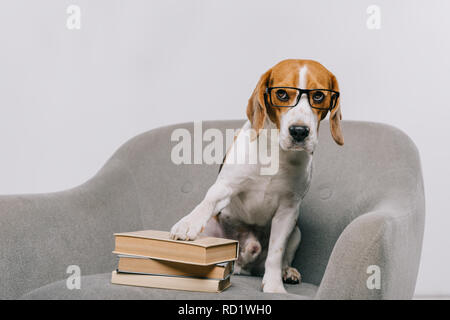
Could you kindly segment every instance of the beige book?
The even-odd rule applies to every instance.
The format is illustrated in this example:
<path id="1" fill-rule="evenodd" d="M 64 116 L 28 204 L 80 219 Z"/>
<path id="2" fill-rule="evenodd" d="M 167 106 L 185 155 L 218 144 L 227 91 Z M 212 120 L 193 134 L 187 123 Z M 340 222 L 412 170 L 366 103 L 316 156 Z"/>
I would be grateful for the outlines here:
<path id="1" fill-rule="evenodd" d="M 150 258 L 131 256 L 119 255 L 118 272 L 158 275 L 169 275 L 174 276 L 195 277 L 202 278 L 223 279 L 227 278 L 232 272 L 233 262 L 228 262 L 221 264 L 202 266 L 204 265 L 197 265 L 161 260 L 157 260 Z"/>
<path id="2" fill-rule="evenodd" d="M 208 237 L 201 237 L 192 241 L 173 240 L 169 238 L 169 232 L 150 230 L 123 233 L 115 233 L 115 248 L 114 253 L 119 254 L 140 256 L 163 260 L 200 265 L 209 265 L 223 262 L 237 260 L 238 244 L 236 240 Z"/>
<path id="3" fill-rule="evenodd" d="M 224 280 L 191 278 L 156 275 L 147 275 L 135 274 L 119 273 L 113 270 L 111 282 L 113 284 L 158 288 L 179 290 L 205 292 L 220 292 L 228 288 L 231 284 L 230 277 Z"/>

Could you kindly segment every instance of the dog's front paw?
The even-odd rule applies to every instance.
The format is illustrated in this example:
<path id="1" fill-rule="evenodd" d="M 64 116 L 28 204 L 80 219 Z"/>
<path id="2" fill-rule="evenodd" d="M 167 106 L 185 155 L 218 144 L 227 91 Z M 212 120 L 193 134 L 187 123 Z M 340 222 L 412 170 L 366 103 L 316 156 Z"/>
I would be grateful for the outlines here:
<path id="1" fill-rule="evenodd" d="M 282 285 L 271 283 L 264 283 L 263 281 L 262 286 L 263 292 L 268 293 L 277 293 L 286 294 L 287 292 L 283 285 L 281 284 Z"/>
<path id="2" fill-rule="evenodd" d="M 262 284 L 262 288 L 263 292 L 268 293 L 281 293 L 286 294 L 287 292 L 282 283 L 281 278 L 274 278 L 265 274 L 263 278 Z"/>
<path id="3" fill-rule="evenodd" d="M 283 271 L 283 281 L 284 283 L 293 284 L 299 284 L 301 281 L 301 275 L 297 269 L 292 267 L 285 267 Z"/>
<path id="4" fill-rule="evenodd" d="M 170 234 L 170 238 L 176 240 L 195 240 L 198 236 L 203 230 L 204 224 L 199 221 L 195 221 L 192 217 L 188 215 L 176 223 L 171 229 Z"/>

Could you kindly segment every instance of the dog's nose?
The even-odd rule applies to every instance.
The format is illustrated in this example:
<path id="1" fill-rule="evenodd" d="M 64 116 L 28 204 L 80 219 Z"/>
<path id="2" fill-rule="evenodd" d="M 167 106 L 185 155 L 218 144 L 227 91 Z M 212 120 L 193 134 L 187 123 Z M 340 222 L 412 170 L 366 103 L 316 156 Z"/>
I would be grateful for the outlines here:
<path id="1" fill-rule="evenodd" d="M 309 134 L 309 127 L 305 126 L 304 126 L 293 125 L 289 127 L 289 132 L 293 139 L 297 142 L 302 142 Z"/>

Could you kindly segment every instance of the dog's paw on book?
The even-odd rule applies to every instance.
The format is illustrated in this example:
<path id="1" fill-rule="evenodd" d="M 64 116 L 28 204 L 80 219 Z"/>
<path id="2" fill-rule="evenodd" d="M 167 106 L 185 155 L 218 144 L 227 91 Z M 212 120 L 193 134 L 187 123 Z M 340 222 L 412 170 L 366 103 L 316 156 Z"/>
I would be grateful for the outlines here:
<path id="1" fill-rule="evenodd" d="M 238 255 L 238 244 L 236 240 L 208 237 L 202 237 L 192 241 L 170 240 L 169 232 L 150 230 L 115 234 L 115 249 L 113 253 L 117 254 L 119 258 L 118 269 L 112 273 L 112 283 L 116 284 L 204 292 L 221 292 L 231 285 L 230 278 L 233 271 L 233 265 Z"/>

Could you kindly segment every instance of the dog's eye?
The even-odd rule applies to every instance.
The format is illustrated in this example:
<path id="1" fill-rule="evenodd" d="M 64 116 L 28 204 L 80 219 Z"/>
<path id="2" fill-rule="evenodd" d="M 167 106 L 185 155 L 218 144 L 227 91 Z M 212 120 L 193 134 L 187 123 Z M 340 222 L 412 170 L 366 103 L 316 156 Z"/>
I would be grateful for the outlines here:
<path id="1" fill-rule="evenodd" d="M 319 103 L 323 101 L 325 96 L 324 96 L 323 92 L 317 91 L 318 92 L 314 92 L 312 97 L 314 101 L 314 102 L 318 102 Z"/>
<path id="2" fill-rule="evenodd" d="M 278 99 L 282 101 L 287 101 L 289 100 L 289 96 L 287 92 L 286 91 L 281 89 L 282 90 L 277 90 L 276 93 Z"/>

